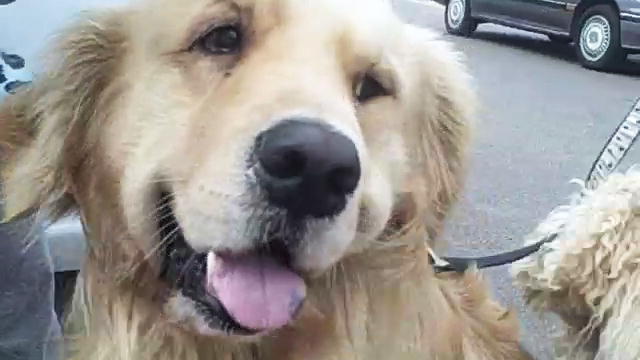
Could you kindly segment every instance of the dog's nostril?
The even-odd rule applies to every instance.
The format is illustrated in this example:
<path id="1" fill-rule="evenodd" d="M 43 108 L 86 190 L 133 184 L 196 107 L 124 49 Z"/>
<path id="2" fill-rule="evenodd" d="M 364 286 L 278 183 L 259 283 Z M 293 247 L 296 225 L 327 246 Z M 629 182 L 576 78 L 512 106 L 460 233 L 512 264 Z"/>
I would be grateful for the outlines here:
<path id="1" fill-rule="evenodd" d="M 285 120 L 259 135 L 256 141 L 256 156 L 263 170 L 256 173 L 269 202 L 274 205 L 288 210 L 291 215 L 301 217 L 325 217 L 335 215 L 344 209 L 348 195 L 354 192 L 360 178 L 360 164 L 355 144 L 344 135 L 319 122 L 300 120 Z"/>
<path id="2" fill-rule="evenodd" d="M 269 156 L 266 156 L 261 159 L 261 163 L 267 173 L 274 177 L 282 179 L 288 179 L 301 176 L 304 172 L 307 160 L 305 155 L 298 149 L 285 148 L 279 152 L 275 152 Z"/>
<path id="3" fill-rule="evenodd" d="M 352 193 L 355 189 L 358 183 L 360 177 L 359 172 L 352 168 L 346 167 L 340 167 L 342 168 L 337 168 L 332 171 L 331 172 L 328 177 L 329 185 L 335 194 L 347 194 Z"/>

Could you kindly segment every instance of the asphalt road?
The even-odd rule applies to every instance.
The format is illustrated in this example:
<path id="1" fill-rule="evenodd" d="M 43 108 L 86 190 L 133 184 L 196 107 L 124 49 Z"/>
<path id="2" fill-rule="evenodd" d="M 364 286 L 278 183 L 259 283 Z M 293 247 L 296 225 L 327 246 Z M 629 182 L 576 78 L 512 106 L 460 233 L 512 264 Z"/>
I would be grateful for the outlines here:
<path id="1" fill-rule="evenodd" d="M 640 96 L 640 60 L 629 61 L 627 74 L 609 74 L 586 70 L 577 64 L 572 46 L 550 43 L 546 37 L 494 25 L 482 24 L 470 39 L 443 35 L 465 53 L 481 97 L 482 106 L 465 193 L 448 226 L 449 255 L 471 255 L 490 254 L 520 246 L 525 235 L 556 206 L 564 203 L 576 188 L 569 180 L 586 176 L 591 164 L 611 133 L 629 110 L 634 100 Z M 551 336 L 560 326 L 554 319 L 533 313 L 522 304 L 520 295 L 511 282 L 507 267 L 485 271 L 500 301 L 518 309 L 523 326 L 523 343 L 539 359 L 552 359 Z M 443 19 L 444 9 L 437 4 L 418 0 L 395 0 L 396 10 L 407 21 L 445 34 Z M 631 151 L 621 170 L 640 160 L 640 143 Z"/>

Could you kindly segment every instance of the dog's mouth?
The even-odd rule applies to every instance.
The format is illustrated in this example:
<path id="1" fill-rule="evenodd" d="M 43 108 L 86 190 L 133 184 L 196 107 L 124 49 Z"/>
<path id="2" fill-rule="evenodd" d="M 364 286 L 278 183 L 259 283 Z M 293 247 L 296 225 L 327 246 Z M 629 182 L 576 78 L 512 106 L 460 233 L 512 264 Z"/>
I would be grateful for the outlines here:
<path id="1" fill-rule="evenodd" d="M 163 252 L 161 278 L 177 291 L 194 302 L 198 311 L 210 328 L 232 335 L 253 335 L 269 332 L 285 326 L 294 320 L 306 296 L 306 286 L 301 276 L 290 267 L 290 255 L 284 239 L 273 237 L 264 245 L 242 253 L 218 252 L 196 252 L 187 242 L 174 212 L 171 193 L 162 193 L 161 210 L 158 215 L 158 224 Z"/>

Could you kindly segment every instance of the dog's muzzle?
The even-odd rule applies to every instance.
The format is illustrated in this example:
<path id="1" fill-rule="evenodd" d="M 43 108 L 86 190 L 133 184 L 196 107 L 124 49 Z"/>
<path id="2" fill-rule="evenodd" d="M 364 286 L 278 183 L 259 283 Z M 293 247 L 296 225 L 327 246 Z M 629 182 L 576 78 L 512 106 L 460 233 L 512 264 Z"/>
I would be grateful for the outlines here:
<path id="1" fill-rule="evenodd" d="M 296 219 L 332 217 L 338 214 L 345 208 L 348 196 L 353 193 L 360 179 L 361 171 L 357 149 L 351 140 L 322 122 L 304 119 L 287 119 L 260 134 L 257 138 L 255 148 L 255 156 L 257 160 L 256 175 L 270 205 L 286 210 L 288 216 Z"/>
<path id="2" fill-rule="evenodd" d="M 295 318 L 306 297 L 306 285 L 300 270 L 292 267 L 292 257 L 298 253 L 308 227 L 314 220 L 331 218 L 341 213 L 346 207 L 349 196 L 354 193 L 361 176 L 360 162 L 355 144 L 347 137 L 321 122 L 303 119 L 287 119 L 257 135 L 251 156 L 250 165 L 255 175 L 254 184 L 262 203 L 267 208 L 247 226 L 255 231 L 251 235 L 254 245 L 243 250 L 230 250 L 219 248 L 199 253 L 190 247 L 177 219 L 170 189 L 162 191 L 164 202 L 158 224 L 164 243 L 164 264 L 161 276 L 185 296 L 193 300 L 211 328 L 238 335 L 252 335 L 270 332 L 291 323 Z"/>

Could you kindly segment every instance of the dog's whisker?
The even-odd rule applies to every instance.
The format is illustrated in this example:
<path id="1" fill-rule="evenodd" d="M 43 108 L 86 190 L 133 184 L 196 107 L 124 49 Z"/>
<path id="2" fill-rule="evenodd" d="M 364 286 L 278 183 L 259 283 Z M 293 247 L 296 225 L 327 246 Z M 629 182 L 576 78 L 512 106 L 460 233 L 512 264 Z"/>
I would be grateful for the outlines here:
<path id="1" fill-rule="evenodd" d="M 149 185 L 162 184 L 171 183 L 179 183 L 187 181 L 187 179 L 178 177 L 172 178 L 168 177 L 164 177 L 162 178 L 158 178 L 147 181 L 148 186 Z"/>
<path id="2" fill-rule="evenodd" d="M 122 279 L 126 279 L 127 278 L 136 271 L 139 267 L 143 265 L 165 245 L 179 230 L 179 228 L 175 222 L 170 222 L 157 231 L 155 236 L 171 226 L 176 226 L 170 233 L 165 236 L 156 244 L 148 251 L 144 254 L 143 258 L 133 264 L 121 275 Z"/>
<path id="3" fill-rule="evenodd" d="M 160 249 L 180 231 L 180 230 L 176 223 L 174 222 L 167 225 L 170 226 L 175 226 L 175 228 L 171 230 L 172 231 L 161 239 L 145 256 L 144 260 L 148 260 L 152 255 Z"/>
<path id="4" fill-rule="evenodd" d="M 153 239 L 164 232 L 166 230 L 172 227 L 174 228 L 156 244 L 155 247 L 158 247 L 164 245 L 164 244 L 167 240 L 178 232 L 180 231 L 180 229 L 178 223 L 174 220 L 173 220 L 165 224 L 152 234 L 151 237 Z M 170 215 L 165 216 L 168 217 L 172 215 Z"/>
<path id="5" fill-rule="evenodd" d="M 172 215 L 170 213 L 159 216 L 157 215 L 165 210 L 171 206 L 172 206 L 172 202 L 170 201 L 171 195 L 165 195 L 155 202 L 153 210 L 148 213 L 136 221 L 131 222 L 132 226 L 138 226 L 146 222 L 153 221 L 158 221 L 166 219 L 167 217 Z"/>

